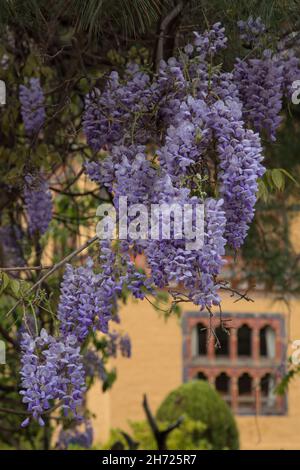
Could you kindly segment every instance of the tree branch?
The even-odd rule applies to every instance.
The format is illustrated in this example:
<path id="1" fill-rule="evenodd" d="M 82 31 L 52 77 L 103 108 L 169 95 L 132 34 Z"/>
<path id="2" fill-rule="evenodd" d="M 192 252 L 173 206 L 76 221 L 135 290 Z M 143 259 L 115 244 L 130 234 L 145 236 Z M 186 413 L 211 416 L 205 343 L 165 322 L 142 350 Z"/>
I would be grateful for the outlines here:
<path id="1" fill-rule="evenodd" d="M 159 69 L 160 63 L 164 56 L 164 39 L 168 31 L 169 26 L 182 11 L 184 7 L 187 2 L 180 0 L 174 8 L 169 12 L 165 18 L 161 21 L 159 29 L 159 34 L 156 51 L 155 63 L 156 73 Z"/>
<path id="2" fill-rule="evenodd" d="M 159 429 L 155 419 L 150 409 L 147 398 L 146 394 L 144 394 L 143 401 L 143 407 L 148 421 L 156 441 L 158 450 L 167 450 L 167 446 L 166 444 L 167 438 L 170 432 L 179 427 L 182 423 L 184 418 L 180 417 L 177 421 L 170 425 L 165 429 L 161 431 Z"/>

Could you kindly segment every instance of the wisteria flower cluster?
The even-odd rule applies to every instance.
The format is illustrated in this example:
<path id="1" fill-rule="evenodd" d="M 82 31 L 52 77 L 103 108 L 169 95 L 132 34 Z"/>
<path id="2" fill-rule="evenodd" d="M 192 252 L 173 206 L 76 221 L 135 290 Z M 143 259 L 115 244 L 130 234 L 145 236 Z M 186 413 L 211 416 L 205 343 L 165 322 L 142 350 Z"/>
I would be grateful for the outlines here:
<path id="1" fill-rule="evenodd" d="M 113 331 L 109 333 L 108 338 L 108 351 L 109 355 L 113 357 L 117 357 L 118 350 L 119 350 L 122 356 L 127 358 L 131 357 L 131 342 L 130 337 L 126 334 L 122 335 L 115 331 Z"/>
<path id="2" fill-rule="evenodd" d="M 128 252 L 145 253 L 150 270 L 150 279 L 154 286 L 165 288 L 175 284 L 183 286 L 186 296 L 201 308 L 209 308 L 220 303 L 217 278 L 224 263 L 225 246 L 227 242 L 235 250 L 242 246 L 253 217 L 259 178 L 264 174 L 262 145 L 259 133 L 266 130 L 272 140 L 280 121 L 279 113 L 282 106 L 282 95 L 284 87 L 283 68 L 267 50 L 261 58 L 238 62 L 233 73 L 223 71 L 215 62 L 227 43 L 224 28 L 217 22 L 212 29 L 201 34 L 195 33 L 194 41 L 186 46 L 177 57 L 162 62 L 158 75 L 150 79 L 136 67 L 130 66 L 117 87 L 116 74 L 111 75 L 103 92 L 93 91 L 87 97 L 83 122 L 87 140 L 94 150 L 101 150 L 98 156 L 85 164 L 86 172 L 90 178 L 111 193 L 116 209 L 120 196 L 126 196 L 130 204 L 176 203 L 183 204 L 203 202 L 205 206 L 205 241 L 202 250 L 186 250 L 182 240 L 163 240 L 161 233 L 158 240 L 133 240 L 128 237 Z M 129 114 L 123 109 L 125 97 L 131 102 L 134 76 L 138 82 L 142 75 L 145 86 L 139 88 L 139 101 L 147 106 L 140 106 L 137 116 L 133 105 Z M 252 34 L 251 42 L 266 31 L 260 20 L 249 19 L 248 23 L 238 24 L 243 34 Z M 111 104 L 109 116 L 103 113 L 103 104 L 107 99 L 107 95 L 116 99 Z M 148 118 L 147 134 L 141 135 L 139 125 Z M 100 129 L 99 122 L 104 129 L 118 127 L 118 133 L 111 136 L 109 132 Z M 114 120 L 114 112 L 127 116 L 122 127 L 120 115 Z M 91 104 L 91 100 L 96 92 L 98 97 L 98 105 Z M 112 80 L 116 88 L 112 94 Z M 96 108 L 98 113 L 97 118 L 93 117 Z"/>
<path id="3" fill-rule="evenodd" d="M 254 53 L 249 55 L 242 59 L 237 59 L 234 69 L 234 80 L 238 89 L 238 95 L 243 105 L 243 118 L 246 123 L 251 125 L 255 131 L 262 133 L 264 137 L 272 141 L 276 141 L 276 132 L 281 122 L 280 112 L 282 107 L 284 97 L 290 98 L 292 91 L 292 84 L 299 76 L 299 59 L 295 56 L 293 51 L 286 49 L 283 41 L 277 45 L 277 49 L 263 48 L 263 43 L 267 42 L 268 36 L 267 30 L 260 18 L 254 20 L 251 16 L 246 22 L 239 22 L 240 32 L 240 37 L 263 51 L 258 58 Z"/>
<path id="4" fill-rule="evenodd" d="M 42 174 L 36 175 L 27 174 L 25 178 L 24 194 L 25 208 L 28 220 L 28 229 L 31 236 L 37 233 L 42 236 L 47 230 L 52 218 L 52 202 L 51 193 L 47 181 Z"/>
<path id="5" fill-rule="evenodd" d="M 76 416 L 79 409 L 83 401 L 83 395 L 85 391 L 85 378 L 80 349 L 78 345 L 77 338 L 73 335 L 68 335 L 63 338 L 55 338 L 47 333 L 45 329 L 42 329 L 39 336 L 33 337 L 24 331 L 21 343 L 22 356 L 21 361 L 22 366 L 21 371 L 21 383 L 22 389 L 20 393 L 23 397 L 23 403 L 27 404 L 28 412 L 43 426 L 44 422 L 42 415 L 48 412 L 56 401 L 61 402 L 61 406 L 67 416 L 69 411 Z M 22 424 L 23 427 L 29 424 L 29 416 Z"/>
<path id="6" fill-rule="evenodd" d="M 86 378 L 97 375 L 104 381 L 106 377 L 103 358 L 93 349 L 82 349 L 91 333 L 100 332 L 106 335 L 108 355 L 114 357 L 118 350 L 125 357 L 131 357 L 131 338 L 110 330 L 110 321 L 119 321 L 117 310 L 118 301 L 126 291 L 140 300 L 160 287 L 198 306 L 201 310 L 220 305 L 220 277 L 227 245 L 236 251 L 243 245 L 255 211 L 259 178 L 264 175 L 262 137 L 275 141 L 284 98 L 290 95 L 292 82 L 299 70 L 298 59 L 282 47 L 278 50 L 263 49 L 263 37 L 268 32 L 259 18 L 238 23 L 243 42 L 251 45 L 251 53 L 237 60 L 232 71 L 222 71 L 220 55 L 227 45 L 225 31 L 220 23 L 215 23 L 209 31 L 194 34 L 193 40 L 183 48 L 178 56 L 161 62 L 157 75 L 151 75 L 134 64 L 129 64 L 123 76 L 114 71 L 109 75 L 103 90 L 95 87 L 86 97 L 82 123 L 87 142 L 93 151 L 93 157 L 84 163 L 84 169 L 89 178 L 108 192 L 117 210 L 120 196 L 126 196 L 129 204 L 142 204 L 150 208 L 151 204 L 204 205 L 204 245 L 200 248 L 186 248 L 186 237 L 166 239 L 162 226 L 154 238 L 137 239 L 128 234 L 126 239 L 115 241 L 105 240 L 100 242 L 100 254 L 97 264 L 89 258 L 84 266 L 76 267 L 67 264 L 62 283 L 57 315 L 58 323 L 57 337 L 49 335 L 43 329 L 38 336 L 22 333 L 22 394 L 30 415 L 42 425 L 44 416 L 57 401 L 67 413 L 71 412 L 76 416 L 82 404 Z M 52 203 L 47 183 L 43 176 L 26 175 L 24 195 L 30 235 L 45 233 L 51 219 Z M 39 131 L 45 119 L 44 100 L 39 81 L 32 78 L 29 88 L 22 86 L 20 92 L 21 110 L 26 131 L 30 136 Z M 63 442 L 91 439 L 89 425 L 85 434 L 63 435 Z M 136 269 L 136 255 L 144 255 L 147 262 L 147 274 Z M 195 217 L 191 215 L 191 226 L 195 229 Z M 174 222 L 170 232 L 176 232 Z"/>
<path id="7" fill-rule="evenodd" d="M 19 97 L 21 105 L 21 112 L 26 132 L 30 136 L 31 136 L 38 132 L 42 127 L 44 123 L 46 118 L 44 93 L 41 86 L 39 78 L 30 78 L 28 86 L 22 85 L 20 86 Z"/>
<path id="8" fill-rule="evenodd" d="M 24 266 L 24 259 L 22 251 L 22 233 L 19 227 L 15 225 L 14 226 L 8 225 L 3 225 L 0 229 L 0 243 L 4 248 L 3 253 L 4 261 L 5 265 L 10 266 Z"/>
<path id="9" fill-rule="evenodd" d="M 62 429 L 59 434 L 58 439 L 56 446 L 59 450 L 65 450 L 69 448 L 69 446 L 78 446 L 87 449 L 91 448 L 93 442 L 94 434 L 92 425 L 91 421 L 86 419 L 84 423 L 80 423 L 80 427 L 76 426 L 70 429 Z"/>
<path id="10" fill-rule="evenodd" d="M 251 15 L 246 21 L 240 20 L 237 24 L 239 28 L 240 38 L 247 44 L 253 46 L 257 46 L 260 42 L 266 31 L 266 27 L 261 18 L 260 17 L 254 18 Z"/>

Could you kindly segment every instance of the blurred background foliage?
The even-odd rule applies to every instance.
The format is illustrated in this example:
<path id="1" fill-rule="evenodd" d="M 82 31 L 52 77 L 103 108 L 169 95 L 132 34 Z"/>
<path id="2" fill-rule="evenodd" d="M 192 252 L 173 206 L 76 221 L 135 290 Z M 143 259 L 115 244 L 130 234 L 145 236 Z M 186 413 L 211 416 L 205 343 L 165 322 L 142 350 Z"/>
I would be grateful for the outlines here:
<path id="1" fill-rule="evenodd" d="M 230 409 L 219 393 L 207 382 L 202 380 L 196 380 L 182 385 L 168 394 L 162 402 L 153 418 L 159 430 L 163 431 L 170 426 L 175 428 L 168 433 L 166 440 L 166 449 L 171 450 L 239 450 L 239 436 L 235 419 Z M 123 449 L 130 450 L 136 449 L 143 450 L 157 450 L 158 446 L 149 419 L 142 421 L 129 421 L 130 430 L 129 434 L 119 429 L 112 429 L 108 441 L 101 445 L 95 445 L 93 449 L 112 449 L 119 450 Z M 69 445 L 68 450 L 81 450 L 78 445 Z"/>

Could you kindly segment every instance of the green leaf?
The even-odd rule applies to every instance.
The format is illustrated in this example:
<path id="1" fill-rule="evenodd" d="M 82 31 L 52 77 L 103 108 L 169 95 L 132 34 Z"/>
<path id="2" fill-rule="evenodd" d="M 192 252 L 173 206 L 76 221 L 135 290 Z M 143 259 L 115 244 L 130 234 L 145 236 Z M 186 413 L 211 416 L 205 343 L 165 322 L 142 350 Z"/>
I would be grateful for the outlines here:
<path id="1" fill-rule="evenodd" d="M 283 172 L 280 170 L 282 169 L 273 169 L 271 173 L 272 179 L 276 188 L 281 191 L 284 189 L 285 183 L 285 178 Z"/>
<path id="2" fill-rule="evenodd" d="M 269 197 L 269 193 L 267 187 L 265 183 L 261 178 L 258 182 L 258 198 L 264 200 L 262 201 L 267 202 Z"/>
<path id="3" fill-rule="evenodd" d="M 280 171 L 284 174 L 291 180 L 294 182 L 297 187 L 299 187 L 300 185 L 298 181 L 286 170 L 281 168 Z"/>
<path id="4" fill-rule="evenodd" d="M 103 392 L 104 392 L 111 388 L 117 377 L 115 368 L 111 371 L 107 372 L 107 375 L 105 380 L 103 383 L 102 388 Z"/>
<path id="5" fill-rule="evenodd" d="M 267 187 L 268 187 L 268 185 L 271 190 L 274 189 L 274 182 L 272 178 L 272 170 L 267 170 L 265 173 L 264 177 L 263 175 L 263 181 L 265 182 L 266 186 Z"/>
<path id="6" fill-rule="evenodd" d="M 1 279 L 0 296 L 3 293 L 9 284 L 10 283 L 10 279 L 8 275 L 4 272 L 2 272 Z"/>
<path id="7" fill-rule="evenodd" d="M 9 286 L 13 294 L 17 297 L 18 297 L 20 290 L 20 283 L 19 281 L 15 279 L 11 279 L 10 281 L 10 285 Z"/>

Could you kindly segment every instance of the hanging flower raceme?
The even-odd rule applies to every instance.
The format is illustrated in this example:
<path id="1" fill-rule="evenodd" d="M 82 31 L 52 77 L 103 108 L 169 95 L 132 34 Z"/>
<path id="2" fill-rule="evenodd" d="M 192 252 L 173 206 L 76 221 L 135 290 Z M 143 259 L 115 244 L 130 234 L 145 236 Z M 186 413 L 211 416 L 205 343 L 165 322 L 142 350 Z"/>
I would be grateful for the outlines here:
<path id="1" fill-rule="evenodd" d="M 46 117 L 44 102 L 45 101 L 43 91 L 41 87 L 39 78 L 30 78 L 28 86 L 20 85 L 19 97 L 21 105 L 21 112 L 26 132 L 30 136 L 38 132 L 44 124 Z"/>
<path id="2" fill-rule="evenodd" d="M 106 146 L 121 144 L 126 136 L 131 139 L 134 137 L 142 143 L 148 139 L 151 128 L 150 124 L 155 115 L 155 105 L 158 100 L 156 90 L 151 88 L 150 77 L 145 73 L 140 71 L 137 65 L 130 64 L 128 65 L 123 82 L 120 78 L 117 72 L 112 72 L 108 79 L 104 91 L 101 93 L 98 88 L 93 90 L 86 96 L 85 103 L 85 110 L 83 118 L 83 128 L 89 144 L 95 152 Z"/>
<path id="3" fill-rule="evenodd" d="M 59 450 L 67 450 L 71 446 L 78 446 L 87 449 L 91 448 L 93 443 L 94 435 L 92 424 L 90 420 L 85 419 L 83 423 L 80 423 L 80 426 L 76 426 L 69 429 L 62 429 L 59 434 L 58 439 L 56 446 Z"/>
<path id="4" fill-rule="evenodd" d="M 294 82 L 300 79 L 300 60 L 295 54 L 293 50 L 286 50 L 283 48 L 276 56 L 278 62 L 282 67 L 283 78 L 282 83 L 282 93 L 287 99 L 291 99 L 294 90 L 293 85 Z"/>
<path id="5" fill-rule="evenodd" d="M 212 106 L 211 123 L 215 133 L 217 144 L 217 150 L 219 161 L 218 177 L 220 181 L 220 194 L 224 200 L 224 208 L 226 216 L 226 228 L 225 235 L 230 245 L 236 249 L 242 245 L 245 239 L 250 223 L 253 219 L 258 187 L 257 182 L 258 178 L 264 174 L 265 170 L 261 163 L 263 159 L 262 154 L 262 149 L 259 136 L 251 130 L 245 128 L 242 118 L 241 108 L 240 104 L 234 101 L 228 100 L 227 102 L 219 101 Z"/>
<path id="6" fill-rule="evenodd" d="M 273 141 L 276 140 L 276 131 L 281 122 L 281 118 L 279 114 L 282 108 L 283 84 L 284 77 L 283 72 L 283 67 L 270 50 L 265 50 L 261 59 L 238 60 L 235 66 L 234 73 L 235 82 L 239 91 L 239 96 L 243 104 L 243 116 L 245 121 L 250 123 L 257 132 L 265 131 L 269 139 Z"/>
<path id="7" fill-rule="evenodd" d="M 12 266 L 24 266 L 25 262 L 24 261 L 22 250 L 22 233 L 19 227 L 15 225 L 5 225 L 0 228 L 0 244 L 2 248 L 3 257 L 3 261 L 7 267 Z"/>
<path id="8" fill-rule="evenodd" d="M 26 213 L 28 218 L 28 227 L 30 235 L 37 233 L 40 235 L 44 234 L 47 230 L 52 218 L 52 201 L 48 183 L 42 174 L 36 176 L 30 175 L 25 176 L 24 196 Z"/>
<path id="9" fill-rule="evenodd" d="M 262 21 L 261 17 L 254 18 L 251 16 L 245 21 L 241 20 L 237 23 L 242 41 L 248 45 L 252 47 L 257 46 L 260 44 L 261 39 L 266 31 L 266 27 Z"/>
<path id="10" fill-rule="evenodd" d="M 171 176 L 172 180 L 177 182 L 190 172 L 189 171 L 192 164 L 200 164 L 203 159 L 211 137 L 211 131 L 207 124 L 207 120 L 209 109 L 206 103 L 202 99 L 197 100 L 189 96 L 186 100 L 182 102 L 173 123 L 167 130 L 165 141 L 165 145 L 158 152 L 159 160 L 161 165 L 165 170 L 167 174 Z"/>
<path id="11" fill-rule="evenodd" d="M 92 349 L 89 349 L 84 353 L 83 358 L 83 362 L 85 370 L 85 374 L 87 379 L 93 379 L 94 377 L 98 377 L 101 381 L 105 381 L 107 377 L 107 375 L 104 364 L 103 358 L 101 357 L 100 356 L 98 352 Z"/>
<path id="12" fill-rule="evenodd" d="M 129 338 L 128 334 L 126 334 L 122 336 L 121 335 L 119 344 L 121 355 L 124 357 L 130 358 L 131 356 L 131 351 L 132 349 L 130 337 Z"/>
<path id="13" fill-rule="evenodd" d="M 40 425 L 44 425 L 43 415 L 48 412 L 56 403 L 60 402 L 65 414 L 71 413 L 73 416 L 78 417 L 78 413 L 83 401 L 83 395 L 85 391 L 85 377 L 80 350 L 77 339 L 74 335 L 68 335 L 63 338 L 55 338 L 42 329 L 39 336 L 34 337 L 25 332 L 22 334 L 21 349 L 22 353 L 21 360 L 21 389 L 20 393 L 23 397 L 22 401 L 26 404 L 30 416 L 22 423 L 22 427 L 28 425 L 31 417 L 39 422 Z"/>
<path id="14" fill-rule="evenodd" d="M 214 278 L 219 274 L 224 263 L 223 257 L 225 253 L 225 246 L 226 242 L 224 235 L 226 222 L 225 213 L 223 209 L 223 201 L 209 198 L 205 201 L 205 222 L 203 247 L 200 249 L 187 249 L 183 240 L 168 240 L 150 241 L 146 250 L 147 258 L 151 271 L 151 276 L 155 284 L 159 287 L 164 287 L 175 284 L 184 287 L 185 296 L 202 308 L 220 304 L 220 299 L 217 293 L 218 286 Z"/>
<path id="15" fill-rule="evenodd" d="M 201 34 L 194 32 L 195 38 L 194 44 L 198 53 L 203 59 L 210 58 L 223 49 L 227 47 L 227 43 L 228 39 L 225 35 L 225 28 L 219 22 L 212 25 L 211 29 L 210 29 Z"/>
<path id="16" fill-rule="evenodd" d="M 74 335 L 80 343 L 85 339 L 92 330 L 98 330 L 104 333 L 108 333 L 108 323 L 112 316 L 112 310 L 114 306 L 114 299 L 111 298 L 114 291 L 114 285 L 111 279 L 106 282 L 106 276 L 102 274 L 95 274 L 93 270 L 93 263 L 90 258 L 84 266 L 76 268 L 71 265 L 66 266 L 65 272 L 61 288 L 61 294 L 58 309 L 58 317 L 60 324 L 60 329 L 61 333 L 64 337 L 70 334 Z"/>

